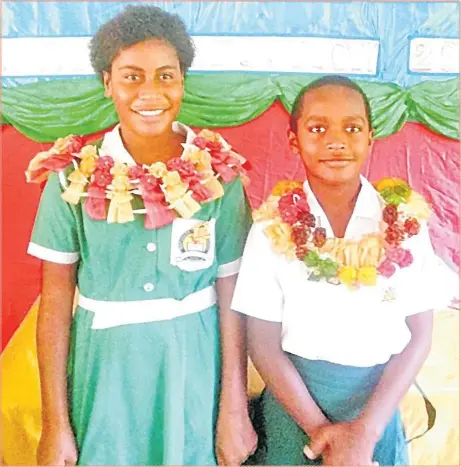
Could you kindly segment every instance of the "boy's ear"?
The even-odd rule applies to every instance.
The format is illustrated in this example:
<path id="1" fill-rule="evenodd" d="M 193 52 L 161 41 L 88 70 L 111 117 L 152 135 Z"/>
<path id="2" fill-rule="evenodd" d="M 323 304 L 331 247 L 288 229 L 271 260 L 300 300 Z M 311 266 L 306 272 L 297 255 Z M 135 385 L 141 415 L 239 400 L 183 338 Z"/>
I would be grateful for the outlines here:
<path id="1" fill-rule="evenodd" d="M 298 154 L 300 153 L 299 146 L 296 134 L 290 129 L 289 129 L 287 133 L 288 138 L 289 146 L 293 154 Z"/>
<path id="2" fill-rule="evenodd" d="M 374 141 L 374 131 L 372 130 L 370 130 L 368 137 L 368 145 L 370 148 L 371 149 L 373 145 Z"/>

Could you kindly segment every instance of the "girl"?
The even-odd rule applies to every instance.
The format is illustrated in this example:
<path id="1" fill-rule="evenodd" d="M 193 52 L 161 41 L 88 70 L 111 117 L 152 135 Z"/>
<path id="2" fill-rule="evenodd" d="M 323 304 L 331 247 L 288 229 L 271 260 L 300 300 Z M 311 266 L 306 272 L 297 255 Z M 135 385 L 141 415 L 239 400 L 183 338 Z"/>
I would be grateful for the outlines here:
<path id="1" fill-rule="evenodd" d="M 278 184 L 269 198 L 254 215 L 255 222 L 250 231 L 231 308 L 248 315 L 248 337 L 250 356 L 267 386 L 261 397 L 261 423 L 264 433 L 264 446 L 256 452 L 255 464 L 274 465 L 320 464 L 337 466 L 378 464 L 385 465 L 408 464 L 405 434 L 397 407 L 422 365 L 430 349 L 432 328 L 432 309 L 441 303 L 430 284 L 436 260 L 425 224 L 430 212 L 422 199 L 402 180 L 388 179 L 374 187 L 359 173 L 373 144 L 369 102 L 361 89 L 349 79 L 333 76 L 319 79 L 302 90 L 294 105 L 289 134 L 290 147 L 302 160 L 306 173 L 305 182 L 287 182 Z M 302 452 L 307 442 L 306 457 Z"/>
<path id="2" fill-rule="evenodd" d="M 131 6 L 99 29 L 91 43 L 91 64 L 102 79 L 106 96 L 112 100 L 121 122 L 99 144 L 83 146 L 81 137 L 60 138 L 50 150 L 33 158 L 27 174 L 30 181 L 41 181 L 50 174 L 42 197 L 28 252 L 43 260 L 43 279 L 37 333 L 43 415 L 43 429 L 38 451 L 38 465 L 170 465 L 215 465 L 214 435 L 219 402 L 216 449 L 219 462 L 239 464 L 255 449 L 256 437 L 248 417 L 246 391 L 246 359 L 241 318 L 230 310 L 230 302 L 250 219 L 241 179 L 244 175 L 243 161 L 219 135 L 204 130 L 198 137 L 191 129 L 176 122 L 184 92 L 184 77 L 194 58 L 194 46 L 180 18 L 151 6 Z M 72 311 L 75 287 L 80 291 L 74 317 Z"/>

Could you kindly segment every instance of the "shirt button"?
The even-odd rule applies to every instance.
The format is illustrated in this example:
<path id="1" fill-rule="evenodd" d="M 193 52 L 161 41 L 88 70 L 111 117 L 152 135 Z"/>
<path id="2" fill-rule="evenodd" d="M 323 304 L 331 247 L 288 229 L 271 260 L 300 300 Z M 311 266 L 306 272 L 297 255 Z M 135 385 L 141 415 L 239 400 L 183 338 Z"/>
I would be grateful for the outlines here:
<path id="1" fill-rule="evenodd" d="M 152 252 L 156 251 L 156 244 L 154 243 L 148 243 L 146 249 L 147 247 L 147 251 Z"/>
<path id="2" fill-rule="evenodd" d="M 143 287 L 146 292 L 150 292 L 153 291 L 154 287 L 155 286 L 151 283 L 145 283 Z"/>

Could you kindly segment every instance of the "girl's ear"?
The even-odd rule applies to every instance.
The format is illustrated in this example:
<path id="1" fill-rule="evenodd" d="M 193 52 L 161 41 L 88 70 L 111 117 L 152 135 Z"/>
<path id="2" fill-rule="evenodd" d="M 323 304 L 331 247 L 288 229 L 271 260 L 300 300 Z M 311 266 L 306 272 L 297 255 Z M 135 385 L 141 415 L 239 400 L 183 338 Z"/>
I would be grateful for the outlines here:
<path id="1" fill-rule="evenodd" d="M 106 71 L 103 71 L 103 75 L 104 93 L 105 97 L 110 98 L 112 97 L 111 74 L 110 76 L 110 73 Z"/>

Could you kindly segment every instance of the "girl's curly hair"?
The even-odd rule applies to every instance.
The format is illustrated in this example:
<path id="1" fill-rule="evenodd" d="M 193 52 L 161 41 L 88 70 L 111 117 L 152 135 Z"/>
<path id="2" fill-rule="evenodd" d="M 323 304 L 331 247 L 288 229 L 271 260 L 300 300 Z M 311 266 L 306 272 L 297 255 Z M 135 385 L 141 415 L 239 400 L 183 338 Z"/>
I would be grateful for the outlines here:
<path id="1" fill-rule="evenodd" d="M 155 39 L 163 40 L 170 44 L 176 51 L 179 61 L 182 73 L 186 73 L 192 64 L 195 54 L 195 50 L 193 42 L 182 19 L 177 15 L 171 14 L 157 7 L 150 5 L 137 5 L 127 7 L 115 17 L 102 26 L 91 40 L 90 45 L 90 56 L 91 64 L 96 73 L 102 78 L 103 72 L 110 72 L 112 62 L 120 51 L 134 44 L 148 40 Z"/>

